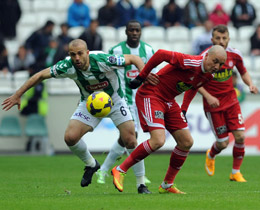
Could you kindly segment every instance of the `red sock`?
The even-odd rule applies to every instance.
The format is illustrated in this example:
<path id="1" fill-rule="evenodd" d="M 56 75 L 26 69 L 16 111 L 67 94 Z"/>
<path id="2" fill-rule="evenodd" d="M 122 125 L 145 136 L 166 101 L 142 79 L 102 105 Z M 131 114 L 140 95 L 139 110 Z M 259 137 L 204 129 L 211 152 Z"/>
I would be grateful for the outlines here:
<path id="1" fill-rule="evenodd" d="M 244 150 L 245 146 L 243 142 L 242 144 L 235 143 L 233 147 L 233 169 L 240 170 L 240 167 L 242 163 L 244 156 L 245 152 L 245 148 Z"/>
<path id="2" fill-rule="evenodd" d="M 147 140 L 139 145 L 125 160 L 120 166 L 121 169 L 125 172 L 133 165 L 138 162 L 142 160 L 153 152 L 153 151 L 150 146 L 149 141 L 150 140 Z"/>
<path id="3" fill-rule="evenodd" d="M 180 170 L 188 155 L 189 151 L 185 151 L 181 150 L 176 146 L 171 155 L 170 161 L 170 165 L 169 165 L 164 181 L 168 183 L 166 184 L 171 184 L 173 183 L 176 176 L 179 171 Z"/>
<path id="4" fill-rule="evenodd" d="M 210 150 L 210 153 L 209 153 L 212 158 L 216 158 L 214 157 L 222 151 L 218 149 L 216 145 L 216 141 L 212 146 Z"/>

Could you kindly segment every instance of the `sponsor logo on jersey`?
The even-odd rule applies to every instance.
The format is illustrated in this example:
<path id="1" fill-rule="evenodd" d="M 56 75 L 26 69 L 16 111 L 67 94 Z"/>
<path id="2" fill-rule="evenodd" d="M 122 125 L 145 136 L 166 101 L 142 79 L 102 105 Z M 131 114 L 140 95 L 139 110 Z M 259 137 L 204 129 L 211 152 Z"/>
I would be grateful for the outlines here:
<path id="1" fill-rule="evenodd" d="M 216 130 L 218 135 L 220 135 L 226 132 L 227 132 L 227 128 L 226 125 L 222 125 L 224 126 L 217 127 Z"/>
<path id="2" fill-rule="evenodd" d="M 106 88 L 109 84 L 107 81 L 105 81 L 100 83 L 92 85 L 88 85 L 87 84 L 86 89 L 93 91 Z"/>
<path id="3" fill-rule="evenodd" d="M 158 119 L 164 119 L 164 113 L 161 111 L 155 111 L 155 118 Z"/>
<path id="4" fill-rule="evenodd" d="M 232 75 L 233 69 L 225 69 L 220 71 L 216 73 L 215 74 L 213 80 L 220 82 L 227 81 Z"/>
<path id="5" fill-rule="evenodd" d="M 126 77 L 132 79 L 134 79 L 137 75 L 138 77 L 139 71 L 137 70 L 129 70 L 128 72 L 127 70 Z"/>
<path id="6" fill-rule="evenodd" d="M 192 85 L 184 83 L 184 82 L 181 81 L 177 83 L 176 87 L 178 92 L 181 93 L 186 91 L 192 88 Z"/>

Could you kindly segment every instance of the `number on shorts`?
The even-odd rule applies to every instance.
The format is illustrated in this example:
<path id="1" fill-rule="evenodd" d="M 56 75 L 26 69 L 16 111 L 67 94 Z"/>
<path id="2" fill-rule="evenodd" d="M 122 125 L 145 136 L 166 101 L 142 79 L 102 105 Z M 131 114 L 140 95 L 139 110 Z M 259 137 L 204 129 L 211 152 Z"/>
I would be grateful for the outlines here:
<path id="1" fill-rule="evenodd" d="M 120 109 L 122 115 L 125 116 L 127 115 L 127 111 L 126 111 L 124 106 L 121 106 Z"/>
<path id="2" fill-rule="evenodd" d="M 238 114 L 238 116 L 239 124 L 243 124 L 244 122 L 242 115 L 243 114 Z"/>

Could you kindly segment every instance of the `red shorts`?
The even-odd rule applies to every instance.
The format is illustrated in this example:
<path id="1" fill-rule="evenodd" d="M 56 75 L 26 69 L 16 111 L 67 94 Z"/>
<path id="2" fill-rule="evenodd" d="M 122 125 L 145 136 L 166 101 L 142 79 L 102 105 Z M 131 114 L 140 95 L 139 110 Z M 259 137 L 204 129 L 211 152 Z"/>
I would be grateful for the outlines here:
<path id="1" fill-rule="evenodd" d="M 230 131 L 239 130 L 245 130 L 244 121 L 242 116 L 240 107 L 239 103 L 238 103 L 234 105 L 224 110 L 223 110 L 216 112 L 205 112 L 215 136 L 216 136 L 217 140 L 217 141 L 222 142 L 227 140 L 228 138 L 228 134 Z"/>
<path id="2" fill-rule="evenodd" d="M 179 106 L 175 101 L 167 102 L 164 101 L 155 97 L 145 96 L 138 94 L 136 94 L 136 104 L 138 109 L 138 113 L 141 125 L 142 128 L 144 132 L 149 132 L 156 129 L 166 129 L 171 133 L 174 131 L 188 128 L 188 126 L 184 116 Z"/>

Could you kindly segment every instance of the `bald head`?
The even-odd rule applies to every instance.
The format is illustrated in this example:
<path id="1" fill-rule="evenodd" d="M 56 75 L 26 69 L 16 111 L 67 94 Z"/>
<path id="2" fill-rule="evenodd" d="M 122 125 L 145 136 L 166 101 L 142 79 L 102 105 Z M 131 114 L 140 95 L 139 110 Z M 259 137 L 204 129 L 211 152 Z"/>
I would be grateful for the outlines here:
<path id="1" fill-rule="evenodd" d="M 215 45 L 213 46 L 208 50 L 208 54 L 211 55 L 216 55 L 217 57 L 221 56 L 219 57 L 224 57 L 226 61 L 227 55 L 227 54 L 225 50 L 222 46 L 218 45 Z"/>
<path id="2" fill-rule="evenodd" d="M 76 39 L 72 40 L 69 44 L 69 49 L 72 49 L 76 47 L 82 47 L 86 49 L 84 50 L 88 50 L 88 49 L 87 45 L 85 41 L 81 39 Z"/>
<path id="3" fill-rule="evenodd" d="M 218 45 L 214 45 L 209 49 L 207 54 L 206 55 L 204 59 L 205 59 L 203 63 L 205 72 L 211 73 L 218 72 L 224 64 L 225 63 L 227 58 L 227 54 L 225 50 L 222 46 Z"/>

